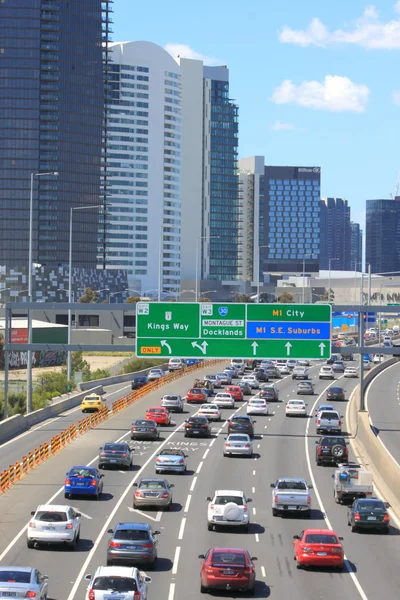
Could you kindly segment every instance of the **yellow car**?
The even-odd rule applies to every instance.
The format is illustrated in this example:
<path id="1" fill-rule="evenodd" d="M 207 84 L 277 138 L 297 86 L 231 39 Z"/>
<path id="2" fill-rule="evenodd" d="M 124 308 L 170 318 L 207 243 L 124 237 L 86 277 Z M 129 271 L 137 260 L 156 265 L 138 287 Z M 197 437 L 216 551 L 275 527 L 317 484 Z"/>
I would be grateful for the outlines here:
<path id="1" fill-rule="evenodd" d="M 81 409 L 83 413 L 88 412 L 95 412 L 100 410 L 107 405 L 106 401 L 102 399 L 101 395 L 93 394 L 89 394 L 83 398 L 81 405 Z"/>

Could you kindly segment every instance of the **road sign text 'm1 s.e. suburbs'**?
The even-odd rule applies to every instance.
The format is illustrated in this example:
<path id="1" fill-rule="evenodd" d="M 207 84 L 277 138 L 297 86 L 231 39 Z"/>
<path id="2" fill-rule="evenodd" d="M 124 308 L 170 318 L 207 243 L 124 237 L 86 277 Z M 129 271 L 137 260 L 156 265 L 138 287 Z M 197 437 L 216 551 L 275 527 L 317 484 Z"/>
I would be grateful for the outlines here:
<path id="1" fill-rule="evenodd" d="M 208 358 L 329 358 L 331 349 L 331 305 L 260 304 L 184 303 L 139 302 L 136 309 L 136 353 L 138 357 L 156 356 L 161 357 Z"/>

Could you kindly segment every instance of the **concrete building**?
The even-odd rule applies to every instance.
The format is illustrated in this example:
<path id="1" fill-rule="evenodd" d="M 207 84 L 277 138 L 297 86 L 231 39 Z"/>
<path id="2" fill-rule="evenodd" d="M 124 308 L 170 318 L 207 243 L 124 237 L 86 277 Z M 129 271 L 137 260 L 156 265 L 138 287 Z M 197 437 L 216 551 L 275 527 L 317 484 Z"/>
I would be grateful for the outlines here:
<path id="1" fill-rule="evenodd" d="M 110 44 L 109 77 L 112 90 L 108 110 L 108 144 L 107 148 L 108 214 L 106 221 L 106 269 L 127 269 L 130 287 L 156 296 L 160 286 L 161 294 L 176 293 L 180 284 L 181 188 L 181 145 L 182 131 L 180 67 L 168 52 L 153 43 L 140 41 Z"/>
<path id="2" fill-rule="evenodd" d="M 370 264 L 373 273 L 390 273 L 400 271 L 400 196 L 396 196 L 394 200 L 385 199 L 369 200 L 366 201 L 366 265 Z"/>
<path id="3" fill-rule="evenodd" d="M 351 240 L 351 250 L 350 254 L 351 258 L 351 268 L 354 268 L 355 270 L 362 269 L 363 261 L 363 254 L 362 247 L 363 237 L 363 233 L 359 224 L 354 222 L 350 222 Z"/>
<path id="4" fill-rule="evenodd" d="M 329 269 L 329 258 L 330 260 L 331 270 L 354 270 L 354 264 L 351 263 L 351 239 L 350 216 L 350 208 L 348 205 L 348 201 L 342 198 L 322 198 L 320 205 L 320 269 Z"/>
<path id="5" fill-rule="evenodd" d="M 197 273 L 199 279 L 238 283 L 242 276 L 239 247 L 239 223 L 240 219 L 237 164 L 238 128 L 238 108 L 229 97 L 229 70 L 225 67 L 205 67 L 202 61 L 179 58 L 182 76 L 182 105 L 183 127 L 182 150 L 182 280 L 194 282 Z"/>

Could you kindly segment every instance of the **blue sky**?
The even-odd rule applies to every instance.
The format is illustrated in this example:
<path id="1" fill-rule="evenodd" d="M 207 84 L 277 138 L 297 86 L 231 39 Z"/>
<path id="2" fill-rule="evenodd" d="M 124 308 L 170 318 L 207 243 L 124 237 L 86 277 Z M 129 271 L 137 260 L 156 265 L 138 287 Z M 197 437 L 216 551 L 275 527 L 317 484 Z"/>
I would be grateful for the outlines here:
<path id="1" fill-rule="evenodd" d="M 399 131 L 400 113 L 400 84 L 398 80 L 400 45 L 400 0 L 376 0 L 375 5 L 361 0 L 337 0 L 333 3 L 319 0 L 251 0 L 245 3 L 234 0 L 203 0 L 199 2 L 154 0 L 147 5 L 130 0 L 116 0 L 114 6 L 113 41 L 148 40 L 177 52 L 175 45 L 184 45 L 179 50 L 181 56 L 194 57 L 198 54 L 208 57 L 207 64 L 225 64 L 229 66 L 231 96 L 240 106 L 240 157 L 257 154 L 265 156 L 268 165 L 322 166 L 322 196 L 335 196 L 347 198 L 352 209 L 352 219 L 364 224 L 365 200 L 371 198 L 389 198 L 395 191 L 400 171 Z"/>

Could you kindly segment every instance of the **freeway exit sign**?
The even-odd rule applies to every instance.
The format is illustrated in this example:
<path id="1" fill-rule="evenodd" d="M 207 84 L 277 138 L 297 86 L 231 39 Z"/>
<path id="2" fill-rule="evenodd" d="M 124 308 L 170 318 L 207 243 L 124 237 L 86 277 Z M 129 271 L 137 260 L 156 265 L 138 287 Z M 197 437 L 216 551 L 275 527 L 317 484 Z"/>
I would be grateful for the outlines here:
<path id="1" fill-rule="evenodd" d="M 331 306 L 307 304 L 301 305 L 290 304 L 186 303 L 139 302 L 136 306 L 136 356 L 141 357 L 155 356 L 162 357 L 205 358 L 329 358 L 331 351 Z"/>

